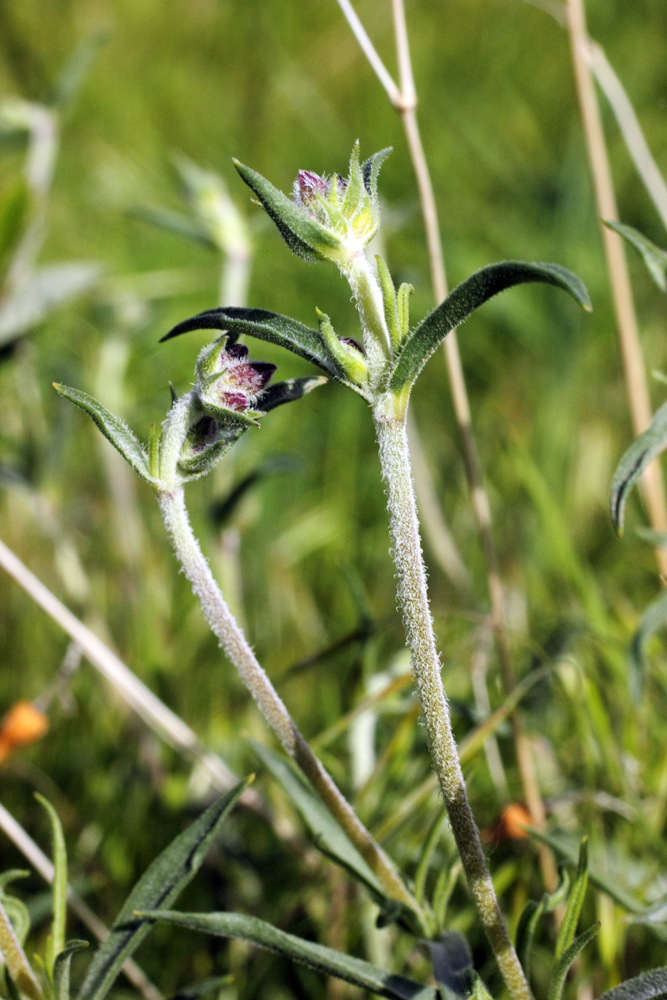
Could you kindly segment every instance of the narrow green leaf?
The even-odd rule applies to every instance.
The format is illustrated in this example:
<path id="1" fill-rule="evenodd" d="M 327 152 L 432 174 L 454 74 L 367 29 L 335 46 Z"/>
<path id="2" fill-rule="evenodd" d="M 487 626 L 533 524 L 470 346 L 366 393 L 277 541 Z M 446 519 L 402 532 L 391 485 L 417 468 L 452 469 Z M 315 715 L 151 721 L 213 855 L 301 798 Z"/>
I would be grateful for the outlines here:
<path id="1" fill-rule="evenodd" d="M 587 310 L 591 309 L 589 297 L 585 287 L 579 278 L 571 272 L 557 265 L 545 263 L 532 263 L 517 261 L 504 261 L 481 269 L 455 288 L 445 300 L 429 314 L 407 339 L 395 365 L 390 382 L 390 389 L 397 394 L 412 384 L 426 362 L 447 335 L 490 298 L 503 291 L 520 284 L 530 282 L 539 282 L 553 285 L 566 291 Z"/>
<path id="2" fill-rule="evenodd" d="M 530 974 L 534 938 L 539 922 L 544 914 L 553 912 L 567 897 L 570 885 L 570 879 L 566 868 L 562 868 L 559 884 L 553 893 L 545 893 L 538 904 L 530 899 L 524 907 L 519 920 L 516 933 L 515 946 L 527 978 Z"/>
<path id="3" fill-rule="evenodd" d="M 318 386 L 324 385 L 327 381 L 326 376 L 308 376 L 287 380 L 269 385 L 257 399 L 256 407 L 263 412 L 267 412 L 286 403 L 298 400 Z"/>
<path id="4" fill-rule="evenodd" d="M 109 31 L 101 30 L 91 34 L 80 43 L 67 61 L 51 96 L 50 104 L 59 111 L 70 110 L 88 72 L 99 52 L 110 36 Z"/>
<path id="5" fill-rule="evenodd" d="M 667 292 L 667 253 L 651 241 L 635 228 L 621 223 L 603 220 L 606 226 L 617 233 L 640 254 L 651 276 L 661 291 Z"/>
<path id="6" fill-rule="evenodd" d="M 51 825 L 53 846 L 52 852 L 54 869 L 54 875 L 52 887 L 53 909 L 53 918 L 50 936 L 47 944 L 45 957 L 48 974 L 53 977 L 56 958 L 65 948 L 65 933 L 67 913 L 67 892 L 68 876 L 66 846 L 62 826 L 55 810 L 51 803 L 39 793 L 35 793 L 35 797 L 48 813 Z"/>
<path id="7" fill-rule="evenodd" d="M 409 330 L 409 302 L 410 296 L 414 291 L 414 287 L 408 283 L 402 283 L 399 287 L 397 294 L 397 309 L 399 328 L 399 343 L 404 342 L 407 338 Z"/>
<path id="8" fill-rule="evenodd" d="M 56 955 L 53 967 L 53 982 L 54 1000 L 70 1000 L 70 973 L 71 961 L 75 953 L 89 947 L 89 942 L 82 940 L 73 939 L 67 943 L 62 951 Z"/>
<path id="9" fill-rule="evenodd" d="M 395 348 L 401 341 L 401 331 L 399 319 L 396 290 L 388 266 L 380 255 L 375 255 L 378 277 L 383 300 L 384 314 L 392 344 Z"/>
<path id="10" fill-rule="evenodd" d="M 664 403 L 656 412 L 648 429 L 639 436 L 628 449 L 619 462 L 612 481 L 610 503 L 612 521 L 619 536 L 623 532 L 625 509 L 630 492 L 654 458 L 667 448 L 667 403 Z"/>
<path id="11" fill-rule="evenodd" d="M 190 331 L 212 329 L 229 332 L 234 338 L 245 334 L 283 347 L 313 363 L 335 377 L 339 377 L 339 373 L 329 357 L 318 331 L 310 328 L 293 319 L 262 309 L 235 307 L 227 307 L 205 311 L 180 323 L 162 338 L 160 343 Z"/>
<path id="12" fill-rule="evenodd" d="M 567 973 L 572 964 L 583 949 L 599 932 L 600 924 L 596 923 L 578 937 L 574 941 L 557 962 L 551 976 L 548 992 L 548 1000 L 561 1000 L 562 993 Z"/>
<path id="13" fill-rule="evenodd" d="M 318 849 L 342 866 L 368 889 L 375 900 L 382 906 L 387 902 L 386 892 L 364 859 L 339 825 L 300 774 L 288 762 L 285 758 L 266 747 L 251 740 L 250 744 L 264 765 L 284 789 L 310 830 Z"/>
<path id="14" fill-rule="evenodd" d="M 127 211 L 127 215 L 141 220 L 173 234 L 181 236 L 206 247 L 217 251 L 218 247 L 203 224 L 197 220 L 176 211 L 155 206 L 131 206 Z"/>
<path id="15" fill-rule="evenodd" d="M 84 392 L 53 382 L 53 386 L 59 394 L 84 410 L 91 418 L 103 434 L 114 446 L 134 470 L 145 480 L 152 483 L 156 482 L 149 469 L 148 461 L 144 448 L 127 425 L 98 402 L 95 398 Z"/>
<path id="16" fill-rule="evenodd" d="M 573 942 L 588 883 L 588 838 L 584 837 L 581 842 L 577 869 L 568 900 L 563 920 L 558 935 L 555 952 L 555 959 L 559 960 Z"/>
<path id="17" fill-rule="evenodd" d="M 636 535 L 652 547 L 655 548 L 667 548 L 667 532 L 663 532 L 644 526 L 638 526 L 634 529 Z"/>
<path id="18" fill-rule="evenodd" d="M 260 174 L 234 159 L 234 166 L 244 181 L 257 196 L 267 213 L 276 225 L 282 237 L 293 252 L 307 261 L 316 262 L 322 258 L 312 249 L 320 245 L 336 248 L 339 244 L 338 238 L 315 220 L 304 210 L 273 185 Z"/>
<path id="19" fill-rule="evenodd" d="M 667 967 L 662 967 L 648 972 L 624 982 L 604 993 L 598 1000 L 664 1000 L 667 996 Z"/>
<path id="20" fill-rule="evenodd" d="M 374 154 L 362 164 L 362 170 L 365 186 L 372 202 L 377 202 L 377 183 L 380 169 L 393 150 L 393 147 L 387 147 Z"/>
<path id="21" fill-rule="evenodd" d="M 288 958 L 324 974 L 331 975 L 391 1000 L 438 1000 L 438 994 L 435 989 L 408 978 L 385 971 L 367 962 L 286 933 L 257 918 L 233 913 L 182 913 L 175 911 L 143 911 L 142 916 L 208 934 L 247 941 Z"/>
<path id="22" fill-rule="evenodd" d="M 136 910 L 154 910 L 171 905 L 198 871 L 220 827 L 252 779 L 241 782 L 215 803 L 168 846 L 149 867 L 132 890 L 114 923 L 109 935 L 97 950 L 80 991 L 78 1000 L 102 1000 L 113 984 L 124 962 L 133 953 L 150 930 L 150 924 L 136 917 Z"/>

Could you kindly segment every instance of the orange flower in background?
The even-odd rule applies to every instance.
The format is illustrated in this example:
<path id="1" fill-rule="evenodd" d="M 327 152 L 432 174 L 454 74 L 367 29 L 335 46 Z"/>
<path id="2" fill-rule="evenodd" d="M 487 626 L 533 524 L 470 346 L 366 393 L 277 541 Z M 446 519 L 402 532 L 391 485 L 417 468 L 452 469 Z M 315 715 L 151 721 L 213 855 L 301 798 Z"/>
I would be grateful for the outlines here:
<path id="1" fill-rule="evenodd" d="M 491 827 L 481 831 L 482 840 L 488 843 L 500 843 L 509 840 L 527 839 L 529 835 L 525 828 L 532 826 L 533 822 L 525 806 L 519 803 L 510 803 L 504 807 L 497 822 Z"/>
<path id="2" fill-rule="evenodd" d="M 20 700 L 11 707 L 0 723 L 0 764 L 16 749 L 29 745 L 40 739 L 47 732 L 49 725 L 48 717 L 27 700 Z"/>

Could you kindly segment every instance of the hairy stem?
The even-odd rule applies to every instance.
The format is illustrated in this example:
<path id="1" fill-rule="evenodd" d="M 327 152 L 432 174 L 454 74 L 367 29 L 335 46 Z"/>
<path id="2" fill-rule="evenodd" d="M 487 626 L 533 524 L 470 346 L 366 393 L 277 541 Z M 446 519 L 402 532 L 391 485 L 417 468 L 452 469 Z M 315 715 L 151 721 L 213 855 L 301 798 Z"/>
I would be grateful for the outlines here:
<path id="1" fill-rule="evenodd" d="M 452 729 L 448 705 L 441 677 L 441 665 L 436 647 L 427 589 L 411 470 L 405 420 L 383 414 L 379 407 L 374 414 L 383 475 L 387 491 L 391 538 L 398 579 L 398 595 L 428 736 L 431 754 L 468 885 L 489 941 L 508 988 L 514 1000 L 529 1000 L 531 995 L 500 910 L 469 802 Z"/>
<path id="2" fill-rule="evenodd" d="M 159 504 L 166 527 L 183 570 L 202 608 L 205 618 L 257 704 L 264 718 L 279 739 L 284 749 L 295 761 L 384 887 L 389 895 L 413 911 L 422 923 L 424 919 L 419 906 L 404 884 L 391 861 L 368 832 L 311 749 L 261 666 L 223 598 L 191 527 L 184 500 L 183 489 L 179 488 L 159 494 Z"/>
<path id="3" fill-rule="evenodd" d="M 566 0 L 566 23 L 569 35 L 577 90 L 599 220 L 617 221 L 618 217 L 613 183 L 598 103 L 588 59 L 588 39 L 583 0 Z M 622 356 L 628 401 L 635 435 L 641 434 L 651 424 L 652 414 L 646 374 L 624 247 L 620 236 L 600 224 Z M 654 462 L 647 469 L 640 482 L 651 525 L 656 531 L 667 531 L 667 505 L 664 484 L 658 463 Z M 667 550 L 656 548 L 655 553 L 660 573 L 667 577 Z"/>

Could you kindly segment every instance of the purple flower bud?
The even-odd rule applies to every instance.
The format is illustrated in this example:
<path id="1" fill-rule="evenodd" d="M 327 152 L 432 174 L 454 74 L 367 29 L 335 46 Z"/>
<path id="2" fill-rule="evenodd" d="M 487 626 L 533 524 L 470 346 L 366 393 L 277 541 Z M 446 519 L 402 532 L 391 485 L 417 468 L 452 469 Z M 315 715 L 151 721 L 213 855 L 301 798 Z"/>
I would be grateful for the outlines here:
<path id="1" fill-rule="evenodd" d="M 331 187 L 331 182 L 325 177 L 310 171 L 304 170 L 300 170 L 294 185 L 294 201 L 298 204 L 302 205 L 307 208 L 320 197 L 326 198 L 330 191 Z"/>
<path id="2" fill-rule="evenodd" d="M 359 352 L 363 356 L 365 356 L 365 353 L 362 347 L 358 342 L 351 338 L 347 337 L 341 337 L 340 339 L 343 344 L 354 349 Z"/>

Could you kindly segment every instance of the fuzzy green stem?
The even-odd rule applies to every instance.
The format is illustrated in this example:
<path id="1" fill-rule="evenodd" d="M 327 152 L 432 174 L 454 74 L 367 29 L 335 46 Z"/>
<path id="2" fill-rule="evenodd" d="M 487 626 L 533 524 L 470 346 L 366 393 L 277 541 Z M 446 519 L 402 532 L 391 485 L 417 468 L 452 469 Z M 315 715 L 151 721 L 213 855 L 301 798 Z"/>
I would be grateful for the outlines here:
<path id="1" fill-rule="evenodd" d="M 354 296 L 364 336 L 364 344 L 371 381 L 375 382 L 386 367 L 387 358 L 391 356 L 391 340 L 385 319 L 381 288 L 371 265 L 363 253 L 360 253 L 342 270 L 349 283 Z"/>
<path id="2" fill-rule="evenodd" d="M 383 476 L 387 490 L 391 537 L 398 580 L 398 595 L 427 731 L 432 759 L 442 792 L 469 889 L 493 951 L 513 1000 L 530 1000 L 531 994 L 500 910 L 469 802 L 452 729 L 448 704 L 442 682 L 440 657 L 437 652 L 429 603 L 411 470 L 405 420 L 381 405 L 374 412 Z M 390 403 L 392 398 L 386 395 L 383 402 Z"/>
<path id="3" fill-rule="evenodd" d="M 307 743 L 256 657 L 223 598 L 191 527 L 184 499 L 183 488 L 159 493 L 159 504 L 166 527 L 183 570 L 202 608 L 205 618 L 257 704 L 264 718 L 279 739 L 285 751 L 297 764 L 381 883 L 390 897 L 397 900 L 413 912 L 423 926 L 425 919 L 420 907 L 403 882 L 391 861 L 368 832 Z"/>

